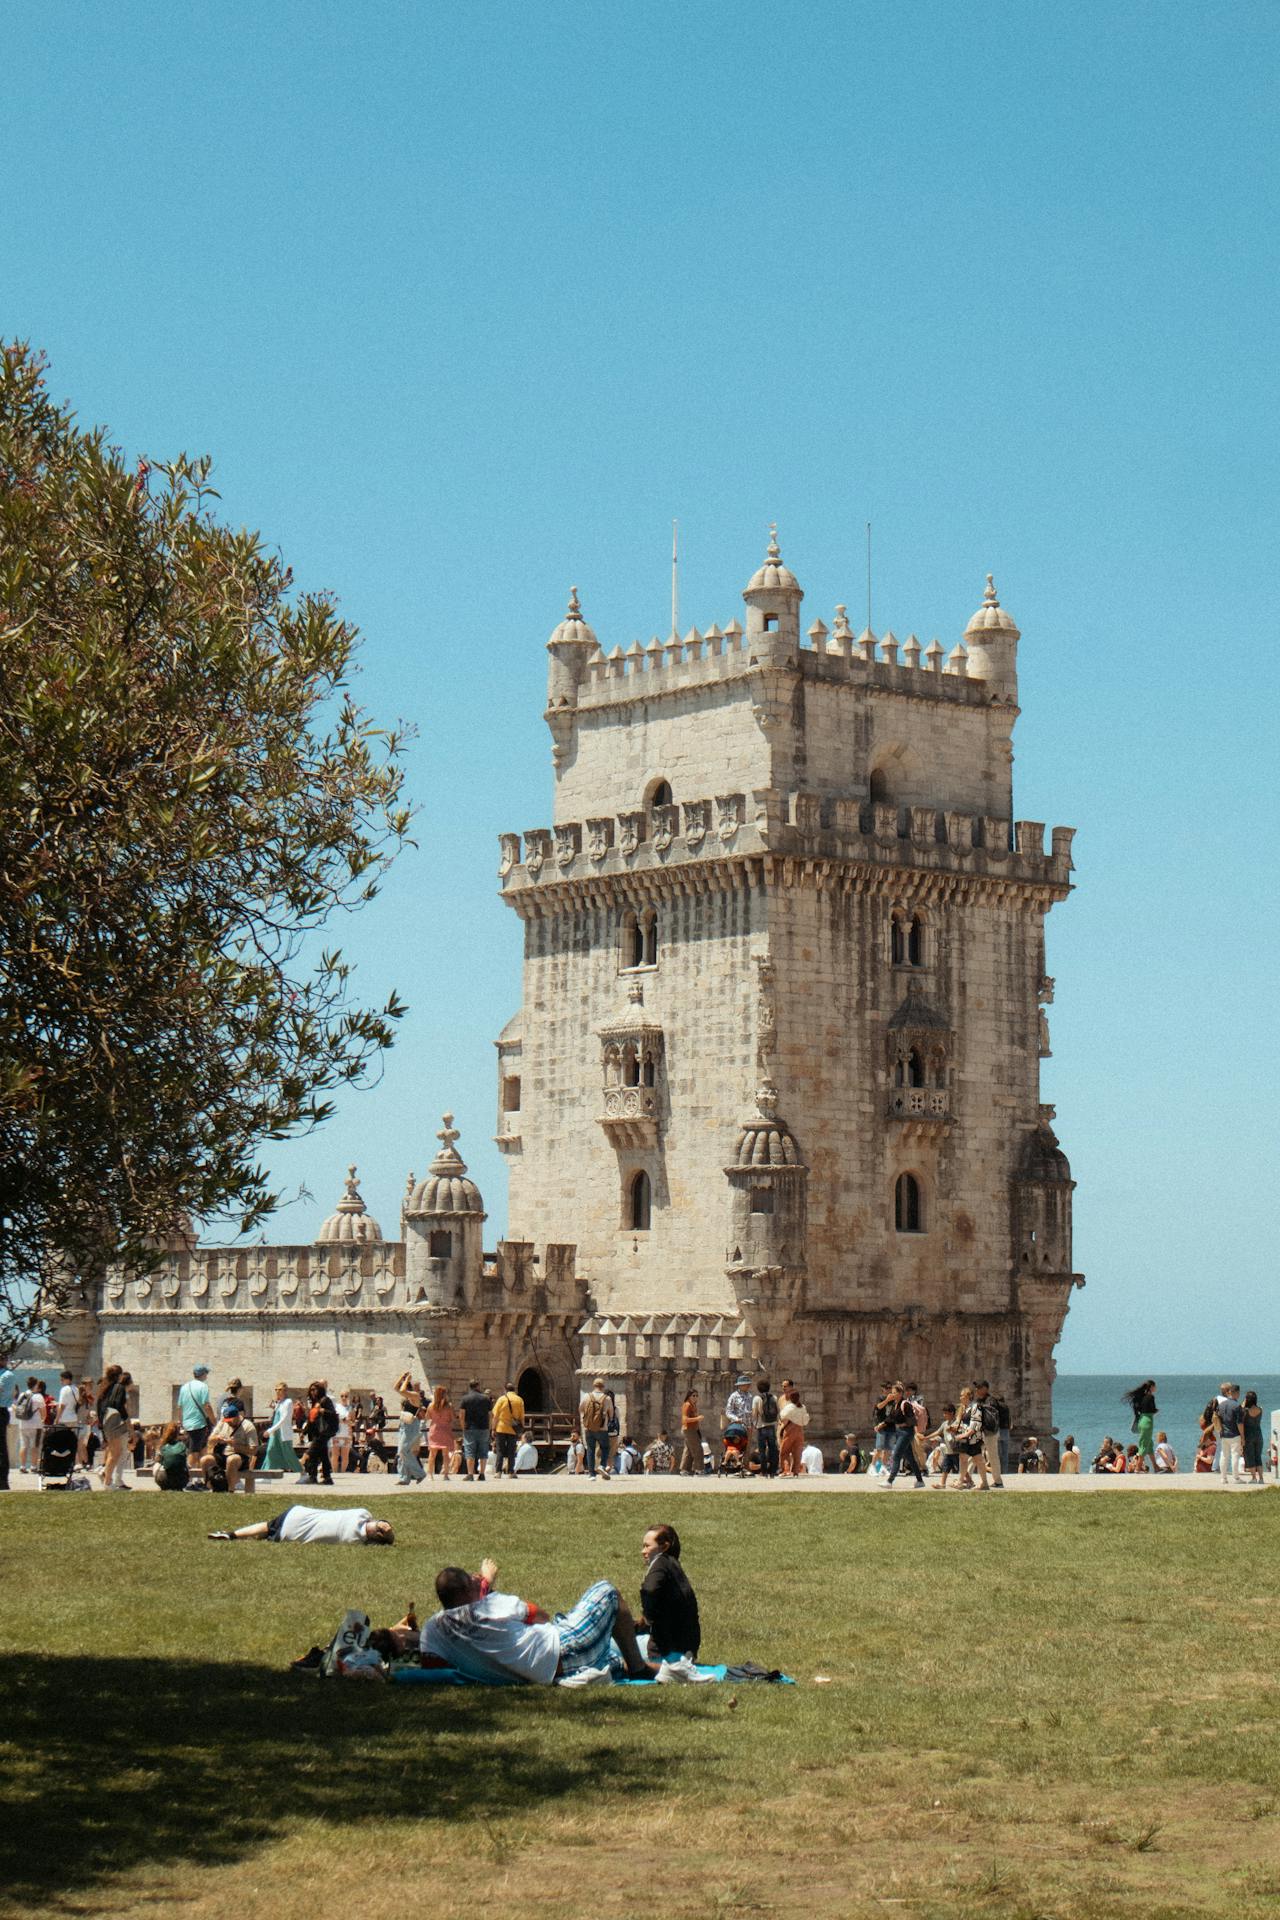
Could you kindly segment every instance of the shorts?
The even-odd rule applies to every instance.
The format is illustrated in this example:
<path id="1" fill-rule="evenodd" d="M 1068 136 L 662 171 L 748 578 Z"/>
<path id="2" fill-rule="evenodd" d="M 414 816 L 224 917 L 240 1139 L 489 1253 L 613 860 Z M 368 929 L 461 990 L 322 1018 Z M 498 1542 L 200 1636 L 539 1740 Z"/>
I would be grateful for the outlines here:
<path id="1" fill-rule="evenodd" d="M 206 1425 L 195 1429 L 184 1430 L 183 1437 L 189 1453 L 197 1453 L 203 1451 L 209 1435 L 211 1428 Z"/>
<path id="2" fill-rule="evenodd" d="M 487 1430 L 465 1429 L 463 1435 L 463 1453 L 466 1460 L 485 1462 L 489 1457 L 491 1445 L 490 1436 Z"/>
<path id="3" fill-rule="evenodd" d="M 281 1530 L 287 1515 L 293 1510 L 291 1506 L 270 1519 L 267 1524 L 266 1539 L 270 1541 L 279 1541 L 281 1537 Z"/>
<path id="4" fill-rule="evenodd" d="M 941 1465 L 941 1471 L 945 1474 L 956 1473 L 960 1472 L 960 1455 L 956 1452 L 943 1453 Z"/>
<path id="5" fill-rule="evenodd" d="M 556 1615 L 554 1623 L 559 1634 L 561 1651 L 560 1665 L 562 1674 L 571 1674 L 587 1668 L 603 1667 L 609 1665 L 612 1636 L 620 1604 L 618 1589 L 606 1581 L 599 1581 L 590 1586 L 568 1612 Z"/>

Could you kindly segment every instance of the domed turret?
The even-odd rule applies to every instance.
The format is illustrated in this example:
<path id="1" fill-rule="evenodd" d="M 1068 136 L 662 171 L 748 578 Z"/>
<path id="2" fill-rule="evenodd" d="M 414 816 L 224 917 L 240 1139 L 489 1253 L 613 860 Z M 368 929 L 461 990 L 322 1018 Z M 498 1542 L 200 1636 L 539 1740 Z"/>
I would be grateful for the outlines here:
<path id="1" fill-rule="evenodd" d="M 807 1206 L 807 1169 L 800 1146 L 787 1123 L 779 1114 L 777 1089 L 767 1079 L 756 1090 L 756 1111 L 743 1122 L 736 1139 L 733 1164 L 725 1169 L 731 1191 L 731 1242 L 727 1264 L 742 1297 L 745 1287 L 758 1302 L 762 1275 L 774 1275 L 768 1286 L 773 1287 L 779 1273 L 798 1277 L 806 1262 Z"/>
<path id="2" fill-rule="evenodd" d="M 1018 1179 L 1025 1181 L 1073 1185 L 1069 1161 L 1061 1147 L 1051 1122 L 1055 1111 L 1049 1107 L 1041 1107 L 1039 1125 L 1027 1142 L 1019 1168 Z"/>
<path id="3" fill-rule="evenodd" d="M 735 1165 L 740 1169 L 779 1167 L 802 1168 L 803 1160 L 799 1147 L 786 1121 L 777 1114 L 777 1092 L 771 1088 L 761 1088 L 757 1095 L 757 1112 L 743 1122 L 738 1134 L 735 1149 Z"/>
<path id="4" fill-rule="evenodd" d="M 743 595 L 747 610 L 746 633 L 749 657 L 761 664 L 787 659 L 799 649 L 799 611 L 804 592 L 791 570 L 781 561 L 776 525 L 771 526 L 769 543 L 764 563 L 752 576 Z"/>
<path id="5" fill-rule="evenodd" d="M 967 677 L 985 682 L 994 698 L 1012 705 L 1017 705 L 1017 648 L 1020 632 L 1012 617 L 999 603 L 992 576 L 989 572 L 982 606 L 972 616 L 965 630 L 964 639 L 968 657 Z"/>
<path id="6" fill-rule="evenodd" d="M 589 664 L 599 651 L 597 636 L 583 617 L 578 597 L 578 590 L 575 585 L 571 590 L 566 616 L 554 629 L 547 644 L 550 657 L 547 704 L 549 711 L 576 705 L 579 687 Z"/>
<path id="7" fill-rule="evenodd" d="M 411 1187 L 406 1197 L 404 1210 L 405 1216 L 475 1214 L 484 1217 L 483 1201 L 478 1189 L 467 1175 L 467 1168 L 453 1144 L 460 1136 L 452 1124 L 453 1114 L 444 1114 L 441 1131 L 436 1136 L 443 1145 L 431 1163 L 425 1178 Z"/>
<path id="8" fill-rule="evenodd" d="M 454 1144 L 459 1136 L 451 1114 L 445 1114 L 437 1137 L 442 1144 L 424 1179 L 415 1184 L 411 1175 L 402 1210 L 402 1223 L 406 1246 L 406 1266 L 410 1302 L 442 1309 L 465 1306 L 478 1289 L 483 1259 L 482 1239 L 485 1216 L 482 1198 Z"/>
<path id="9" fill-rule="evenodd" d="M 335 1210 L 323 1223 L 317 1233 L 315 1245 L 371 1245 L 381 1243 L 383 1237 L 378 1223 L 368 1212 L 356 1183 L 356 1167 L 353 1163 L 348 1169 L 344 1193 Z"/>
<path id="10" fill-rule="evenodd" d="M 1052 1125 L 1054 1107 L 1041 1105 L 1037 1128 L 1027 1140 L 1014 1182 L 1015 1220 L 1015 1255 L 1020 1272 L 1038 1277 L 1070 1274 L 1072 1259 L 1072 1194 L 1074 1186 L 1068 1161 Z"/>

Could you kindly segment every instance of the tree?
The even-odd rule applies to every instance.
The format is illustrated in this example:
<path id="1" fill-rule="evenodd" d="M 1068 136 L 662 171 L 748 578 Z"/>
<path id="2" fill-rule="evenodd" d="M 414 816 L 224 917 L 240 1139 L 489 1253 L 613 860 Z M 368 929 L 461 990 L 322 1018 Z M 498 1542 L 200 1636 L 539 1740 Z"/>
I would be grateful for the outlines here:
<path id="1" fill-rule="evenodd" d="M 72 1273 L 98 1273 L 111 1261 L 150 1265 L 183 1214 L 233 1213 L 248 1230 L 277 1204 L 255 1155 L 261 1144 L 317 1125 L 332 1111 L 326 1092 L 366 1078 L 404 1010 L 394 994 L 381 1009 L 352 1004 L 348 963 L 320 940 L 327 921 L 370 900 L 408 833 L 411 812 L 402 799 L 404 732 L 379 729 L 351 697 L 358 634 L 324 594 L 293 594 L 291 574 L 257 534 L 218 524 L 207 458 L 131 466 L 102 430 L 85 431 L 48 396 L 43 359 L 21 343 L 0 352 L 0 1346 L 11 1343 L 62 1302 Z"/>

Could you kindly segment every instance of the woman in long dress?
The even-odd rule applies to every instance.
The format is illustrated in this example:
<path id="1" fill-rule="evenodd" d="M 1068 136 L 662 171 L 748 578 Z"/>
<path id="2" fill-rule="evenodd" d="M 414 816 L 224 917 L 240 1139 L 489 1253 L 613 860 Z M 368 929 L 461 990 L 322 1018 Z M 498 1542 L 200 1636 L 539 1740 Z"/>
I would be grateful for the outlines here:
<path id="1" fill-rule="evenodd" d="M 292 1444 L 294 1429 L 294 1405 L 285 1383 L 277 1383 L 271 1421 L 266 1436 L 266 1446 L 260 1465 L 261 1469 L 298 1473 L 301 1469 L 301 1462 Z"/>
<path id="2" fill-rule="evenodd" d="M 1155 1473 L 1154 1419 L 1158 1410 L 1155 1398 L 1155 1381 L 1147 1379 L 1122 1397 L 1132 1411 L 1132 1431 L 1136 1437 L 1138 1459 L 1140 1464 L 1136 1471 Z"/>
<path id="3" fill-rule="evenodd" d="M 780 1462 L 780 1476 L 792 1479 L 798 1477 L 801 1471 L 801 1456 L 804 1444 L 804 1429 L 808 1426 L 810 1415 L 803 1403 L 801 1394 L 792 1381 L 784 1381 L 781 1395 L 778 1414 L 778 1427 Z"/>
<path id="4" fill-rule="evenodd" d="M 1243 1442 L 1242 1455 L 1242 1465 L 1252 1484 L 1263 1485 L 1263 1453 L 1262 1410 L 1255 1391 L 1251 1390 L 1246 1393 L 1242 1408 L 1241 1429 Z"/>

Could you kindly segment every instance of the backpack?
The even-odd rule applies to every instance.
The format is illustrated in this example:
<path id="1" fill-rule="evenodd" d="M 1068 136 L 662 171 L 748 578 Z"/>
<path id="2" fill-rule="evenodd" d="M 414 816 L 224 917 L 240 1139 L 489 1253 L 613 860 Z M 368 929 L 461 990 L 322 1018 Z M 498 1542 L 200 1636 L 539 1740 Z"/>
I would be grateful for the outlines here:
<path id="1" fill-rule="evenodd" d="M 980 1409 L 981 1425 L 983 1432 L 997 1432 L 999 1428 L 999 1418 L 997 1405 L 989 1399 L 979 1403 Z"/>
<path id="2" fill-rule="evenodd" d="M 33 1412 L 33 1393 L 29 1390 L 23 1390 L 17 1397 L 14 1403 L 14 1413 L 20 1421 L 29 1419 Z"/>
<path id="3" fill-rule="evenodd" d="M 771 1425 L 776 1423 L 778 1415 L 778 1402 L 775 1396 L 770 1392 L 761 1396 L 761 1423 L 767 1425 Z"/>

